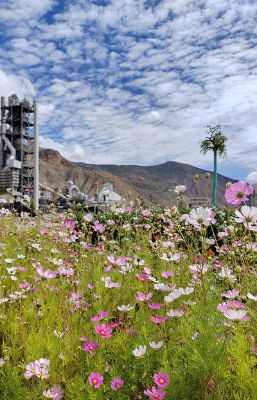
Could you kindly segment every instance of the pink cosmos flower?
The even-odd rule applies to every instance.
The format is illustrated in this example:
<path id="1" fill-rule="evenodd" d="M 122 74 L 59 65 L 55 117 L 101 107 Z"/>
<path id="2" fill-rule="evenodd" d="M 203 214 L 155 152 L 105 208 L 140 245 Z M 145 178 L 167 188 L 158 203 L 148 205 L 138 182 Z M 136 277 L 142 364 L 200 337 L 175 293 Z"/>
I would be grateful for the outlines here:
<path id="1" fill-rule="evenodd" d="M 93 342 L 88 340 L 87 342 L 87 339 L 83 345 L 82 350 L 89 352 L 93 357 L 95 351 L 99 346 L 99 344 L 95 341 Z"/>
<path id="2" fill-rule="evenodd" d="M 105 324 L 98 324 L 96 328 L 96 332 L 102 337 L 105 338 L 111 338 L 112 328 L 107 327 Z"/>
<path id="3" fill-rule="evenodd" d="M 223 298 L 224 297 L 229 299 L 233 299 L 239 295 L 239 291 L 236 289 L 232 289 L 227 292 L 225 292 L 221 294 Z"/>
<path id="4" fill-rule="evenodd" d="M 63 397 L 63 391 L 59 385 L 55 384 L 53 387 L 44 391 L 43 394 L 45 397 L 57 400 L 61 400 Z"/>
<path id="5" fill-rule="evenodd" d="M 175 273 L 173 271 L 169 270 L 165 271 L 164 270 L 161 274 L 162 277 L 166 279 L 168 279 L 170 277 L 174 277 L 175 275 Z"/>
<path id="6" fill-rule="evenodd" d="M 93 231 L 99 232 L 101 234 L 105 231 L 105 227 L 104 224 L 100 223 L 95 223 L 92 228 L 95 230 Z"/>
<path id="7" fill-rule="evenodd" d="M 101 311 L 98 313 L 99 314 L 95 316 L 90 318 L 91 323 L 92 322 L 96 322 L 102 320 L 107 317 L 109 316 L 110 311 L 108 310 L 106 311 Z"/>
<path id="8" fill-rule="evenodd" d="M 142 293 L 138 292 L 136 296 L 136 300 L 140 301 L 144 302 L 142 301 L 147 301 L 151 299 L 153 295 L 153 294 L 154 293 L 150 292 L 147 294 L 146 295 Z"/>
<path id="9" fill-rule="evenodd" d="M 119 256 L 118 256 L 116 260 L 113 254 L 108 256 L 107 257 L 108 261 L 113 265 L 120 266 L 124 265 L 126 262 L 126 261 L 125 257 Z"/>
<path id="10" fill-rule="evenodd" d="M 76 228 L 76 223 L 75 221 L 71 219 L 67 219 L 64 223 L 65 228 L 67 228 L 73 230 Z"/>
<path id="11" fill-rule="evenodd" d="M 148 303 L 148 306 L 149 308 L 154 310 L 159 309 L 161 308 L 161 304 L 155 303 Z"/>
<path id="12" fill-rule="evenodd" d="M 147 274 L 136 274 L 137 279 L 143 282 L 144 281 L 148 280 L 149 278 Z"/>
<path id="13" fill-rule="evenodd" d="M 40 276 L 45 278 L 48 279 L 52 279 L 56 277 L 57 276 L 57 272 L 56 272 L 52 270 L 48 269 L 44 271 L 42 266 L 38 266 L 36 269 L 36 270 Z"/>
<path id="14" fill-rule="evenodd" d="M 89 379 L 89 384 L 95 388 L 99 388 L 103 383 L 103 376 L 101 376 L 99 372 L 92 372 L 91 374 L 90 372 Z"/>
<path id="15" fill-rule="evenodd" d="M 145 209 L 144 211 L 143 209 L 141 213 L 143 217 L 148 217 L 152 214 L 151 213 L 149 210 Z"/>
<path id="16" fill-rule="evenodd" d="M 154 374 L 154 381 L 157 386 L 161 388 L 163 388 L 169 385 L 170 381 L 170 379 L 165 373 L 161 372 Z"/>
<path id="17" fill-rule="evenodd" d="M 144 390 L 144 394 L 150 398 L 150 399 L 155 400 L 163 400 L 165 398 L 166 394 L 166 392 L 161 389 L 157 389 L 156 387 L 152 387 L 152 389 L 150 390 Z"/>
<path id="18" fill-rule="evenodd" d="M 232 184 L 226 189 L 225 194 L 225 198 L 227 202 L 228 203 L 234 205 L 239 205 L 243 203 L 244 202 L 248 201 L 248 196 L 252 194 L 254 190 L 253 186 L 249 185 L 246 182 L 240 181 L 233 184 Z"/>
<path id="19" fill-rule="evenodd" d="M 165 322 L 168 318 L 169 317 L 151 317 L 151 321 L 157 324 L 160 324 Z"/>
<path id="20" fill-rule="evenodd" d="M 118 391 L 120 389 L 124 386 L 124 382 L 121 378 L 117 377 L 118 378 L 113 378 L 113 380 L 111 382 L 111 387 L 114 391 Z"/>

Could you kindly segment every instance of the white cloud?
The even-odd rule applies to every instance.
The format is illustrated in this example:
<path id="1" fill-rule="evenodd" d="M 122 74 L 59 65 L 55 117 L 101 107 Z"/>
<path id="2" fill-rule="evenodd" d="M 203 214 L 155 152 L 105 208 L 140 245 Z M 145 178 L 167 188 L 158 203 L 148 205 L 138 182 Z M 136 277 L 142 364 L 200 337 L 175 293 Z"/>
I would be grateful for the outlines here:
<path id="1" fill-rule="evenodd" d="M 26 78 L 22 76 L 10 74 L 7 73 L 1 69 L 0 70 L 0 90 L 1 96 L 5 96 L 7 97 L 11 95 L 12 94 L 16 94 L 20 97 L 24 97 L 25 96 L 29 98 L 35 96 L 35 90 L 32 83 Z"/>

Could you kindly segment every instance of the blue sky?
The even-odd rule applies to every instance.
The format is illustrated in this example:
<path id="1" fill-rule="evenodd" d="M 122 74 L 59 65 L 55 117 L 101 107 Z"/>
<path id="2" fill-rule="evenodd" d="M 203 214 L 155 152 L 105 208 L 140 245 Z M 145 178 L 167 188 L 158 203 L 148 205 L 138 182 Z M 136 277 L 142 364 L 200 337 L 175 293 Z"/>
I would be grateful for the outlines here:
<path id="1" fill-rule="evenodd" d="M 212 154 L 204 156 L 199 153 L 199 144 L 206 134 L 206 125 L 221 124 L 223 132 L 229 137 L 227 158 L 219 163 L 220 172 L 235 178 L 257 180 L 257 1 L 251 0 L 36 0 L 0 0 L 0 94 L 6 96 L 15 93 L 39 100 L 40 106 L 40 142 L 42 146 L 57 149 L 68 159 L 92 163 L 104 163 L 152 165 L 171 160 L 187 163 L 205 168 L 212 168 Z"/>

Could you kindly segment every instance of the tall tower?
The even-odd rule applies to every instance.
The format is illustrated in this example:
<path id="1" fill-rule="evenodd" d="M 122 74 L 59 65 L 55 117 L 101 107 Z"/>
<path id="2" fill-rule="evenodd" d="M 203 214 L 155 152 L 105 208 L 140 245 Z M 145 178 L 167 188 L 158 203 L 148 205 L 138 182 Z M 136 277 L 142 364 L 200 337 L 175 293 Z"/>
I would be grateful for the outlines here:
<path id="1" fill-rule="evenodd" d="M 30 104 L 28 100 L 24 99 L 22 101 L 14 94 L 8 98 L 7 104 L 5 98 L 1 96 L 1 118 L 0 141 L 0 193 L 10 192 L 16 199 L 26 194 L 33 200 L 35 209 L 38 209 L 38 135 L 37 112 L 37 103 Z"/>

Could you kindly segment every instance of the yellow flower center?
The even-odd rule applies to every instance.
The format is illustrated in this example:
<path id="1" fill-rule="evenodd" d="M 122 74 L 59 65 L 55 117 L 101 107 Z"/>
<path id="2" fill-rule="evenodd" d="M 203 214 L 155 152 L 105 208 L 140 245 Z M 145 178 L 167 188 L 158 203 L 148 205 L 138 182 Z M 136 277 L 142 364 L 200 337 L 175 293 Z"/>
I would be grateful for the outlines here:
<path id="1" fill-rule="evenodd" d="M 95 377 L 93 380 L 94 385 L 95 384 L 97 383 L 97 379 Z"/>

